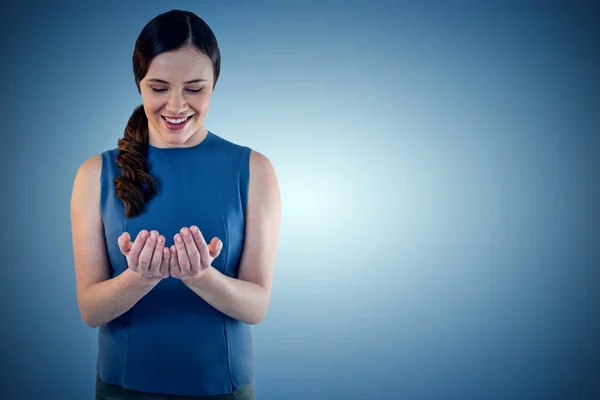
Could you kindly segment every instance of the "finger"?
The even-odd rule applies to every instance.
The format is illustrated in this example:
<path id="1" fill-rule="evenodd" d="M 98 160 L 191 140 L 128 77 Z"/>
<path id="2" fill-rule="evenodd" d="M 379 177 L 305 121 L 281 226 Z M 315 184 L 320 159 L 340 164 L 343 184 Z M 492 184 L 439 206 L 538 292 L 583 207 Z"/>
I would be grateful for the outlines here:
<path id="1" fill-rule="evenodd" d="M 191 272 L 190 263 L 185 246 L 183 242 L 182 236 L 180 234 L 176 234 L 174 238 L 175 240 L 175 246 L 177 254 L 178 263 L 180 267 L 182 277 L 183 276 L 189 276 Z"/>
<path id="2" fill-rule="evenodd" d="M 214 237 L 211 241 L 211 245 L 209 246 L 210 256 L 214 259 L 218 257 L 219 256 L 222 249 L 222 242 L 216 237 Z"/>
<path id="3" fill-rule="evenodd" d="M 201 232 L 197 226 L 193 226 L 191 228 L 196 246 L 200 254 L 201 262 L 203 267 L 205 267 L 210 263 L 209 256 L 209 251 L 207 245 L 203 236 Z"/>
<path id="4" fill-rule="evenodd" d="M 128 263 L 129 261 L 131 267 L 135 270 L 137 270 L 138 266 L 139 255 L 145 244 L 148 237 L 148 231 L 142 229 L 138 234 L 132 246 L 129 254 L 129 258 Z"/>
<path id="5" fill-rule="evenodd" d="M 118 240 L 118 244 L 119 248 L 123 255 L 128 256 L 132 246 L 132 242 L 131 242 L 129 233 L 128 232 L 124 232 L 119 236 Z"/>
<path id="6" fill-rule="evenodd" d="M 163 256 L 162 251 L 164 249 L 165 241 L 163 235 L 158 235 L 155 247 L 153 252 L 152 259 L 150 264 L 149 271 L 151 275 L 156 277 L 160 276 L 160 269 L 162 261 Z"/>
<path id="7" fill-rule="evenodd" d="M 158 235 L 157 231 L 153 230 L 147 240 L 143 248 L 140 253 L 138 261 L 138 265 L 140 272 L 148 274 Z"/>
<path id="8" fill-rule="evenodd" d="M 170 249 L 170 256 L 169 265 L 170 275 L 175 278 L 179 278 L 181 275 L 181 271 L 178 260 L 177 255 L 177 251 L 175 245 L 173 245 Z"/>
<path id="9" fill-rule="evenodd" d="M 190 263 L 190 272 L 194 275 L 201 270 L 202 266 L 202 262 L 199 250 L 197 247 L 190 231 L 188 228 L 182 228 L 181 232 L 183 240 Z"/>
<path id="10" fill-rule="evenodd" d="M 162 277 L 166 277 L 169 276 L 170 272 L 170 257 L 171 253 L 168 247 L 164 246 L 162 252 L 162 261 L 160 267 L 160 272 Z"/>

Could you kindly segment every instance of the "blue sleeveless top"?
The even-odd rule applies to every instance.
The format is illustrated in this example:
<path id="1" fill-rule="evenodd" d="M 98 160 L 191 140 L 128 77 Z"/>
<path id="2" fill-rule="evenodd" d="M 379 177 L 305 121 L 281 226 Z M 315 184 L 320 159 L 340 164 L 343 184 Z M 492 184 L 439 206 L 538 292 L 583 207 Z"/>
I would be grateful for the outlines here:
<path id="1" fill-rule="evenodd" d="M 254 375 L 254 363 L 250 325 L 227 316 L 210 305 L 178 279 L 169 277 L 162 280 L 126 313 L 99 327 L 98 340 L 97 372 L 104 382 L 143 392 L 196 396 L 229 393 L 251 382 Z M 118 148 L 102 152 L 101 194 L 100 205 L 107 251 L 111 268 L 111 278 L 127 270 L 126 258 L 119 250 L 117 239 L 126 230 L 134 241 L 141 230 L 156 230 L 166 238 L 166 247 L 174 244 L 173 236 L 183 227 L 198 226 L 208 244 L 213 237 L 217 237 L 224 243 L 220 254 L 211 265 L 225 275 L 236 278 L 244 240 L 244 231 L 248 189 L 250 148 L 232 143 L 209 131 L 203 142 L 191 147 L 162 149 L 149 145 L 147 156 L 148 171 L 156 181 L 158 192 L 144 207 L 142 214 L 129 219 L 124 218 L 124 204 L 116 195 L 113 179 L 122 175 L 116 163 Z"/>

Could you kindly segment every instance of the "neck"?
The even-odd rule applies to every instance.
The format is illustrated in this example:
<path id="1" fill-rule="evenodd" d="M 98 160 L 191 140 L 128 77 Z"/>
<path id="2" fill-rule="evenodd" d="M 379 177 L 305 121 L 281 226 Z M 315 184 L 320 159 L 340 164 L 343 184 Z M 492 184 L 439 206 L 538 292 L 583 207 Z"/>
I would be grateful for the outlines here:
<path id="1" fill-rule="evenodd" d="M 196 146 L 200 143 L 206 138 L 208 132 L 203 126 L 195 132 L 190 136 L 183 142 L 169 142 L 157 132 L 150 127 L 149 130 L 149 144 L 154 147 L 159 148 L 184 148 Z"/>

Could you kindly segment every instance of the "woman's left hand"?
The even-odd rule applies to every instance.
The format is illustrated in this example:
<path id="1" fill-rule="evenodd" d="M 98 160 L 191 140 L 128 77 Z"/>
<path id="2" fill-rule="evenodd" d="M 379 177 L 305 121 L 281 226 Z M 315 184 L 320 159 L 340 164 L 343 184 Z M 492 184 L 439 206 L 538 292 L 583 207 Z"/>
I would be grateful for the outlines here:
<path id="1" fill-rule="evenodd" d="M 214 237 L 209 246 L 197 226 L 192 226 L 189 228 L 182 228 L 180 232 L 174 236 L 175 241 L 175 245 L 171 246 L 170 269 L 170 275 L 174 278 L 182 280 L 199 277 L 204 271 L 210 267 L 214 259 L 218 257 L 222 248 L 222 243 L 218 238 Z"/>

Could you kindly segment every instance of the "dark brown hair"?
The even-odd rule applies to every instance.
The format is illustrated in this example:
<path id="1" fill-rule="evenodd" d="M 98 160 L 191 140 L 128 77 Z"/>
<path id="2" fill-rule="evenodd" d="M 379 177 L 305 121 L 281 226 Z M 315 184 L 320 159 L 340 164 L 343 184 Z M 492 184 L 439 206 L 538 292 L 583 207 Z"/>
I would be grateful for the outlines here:
<path id="1" fill-rule="evenodd" d="M 155 17 L 144 27 L 136 41 L 133 56 L 133 69 L 136 85 L 141 94 L 140 83 L 147 73 L 151 62 L 156 56 L 162 53 L 178 49 L 187 45 L 193 45 L 210 59 L 213 67 L 214 77 L 213 89 L 216 84 L 220 70 L 220 51 L 214 34 L 208 25 L 196 15 L 190 12 L 178 10 L 172 10 Z M 119 139 L 118 144 L 119 152 L 117 156 L 117 164 L 121 171 L 121 176 L 114 179 L 117 197 L 122 200 L 125 206 L 125 217 L 129 218 L 139 215 L 143 210 L 144 204 L 152 198 L 157 192 L 156 182 L 148 172 L 146 160 L 149 139 L 148 126 L 148 120 L 142 105 L 138 105 L 134 110 L 126 126 L 123 138 Z"/>

